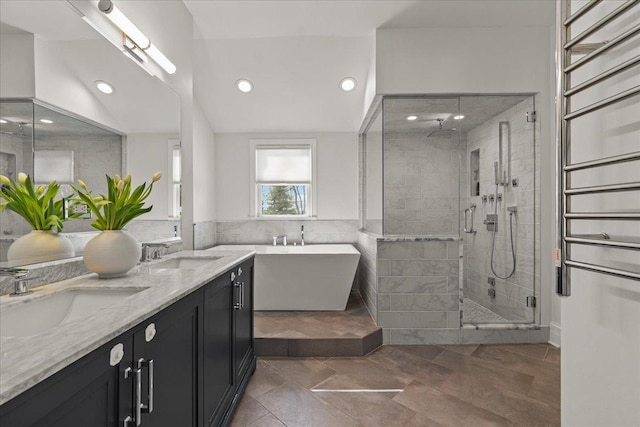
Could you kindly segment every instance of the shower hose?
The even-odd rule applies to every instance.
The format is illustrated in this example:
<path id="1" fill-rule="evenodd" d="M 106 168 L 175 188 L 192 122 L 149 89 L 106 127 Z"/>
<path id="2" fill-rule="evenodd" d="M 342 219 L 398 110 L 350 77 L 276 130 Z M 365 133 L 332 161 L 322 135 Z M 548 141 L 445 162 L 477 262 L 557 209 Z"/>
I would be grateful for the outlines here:
<path id="1" fill-rule="evenodd" d="M 511 242 L 512 268 L 510 273 L 506 276 L 500 276 L 496 271 L 494 267 L 494 261 L 495 243 L 497 231 L 494 228 L 492 240 L 490 265 L 492 273 L 498 278 L 503 280 L 512 277 L 515 272 L 516 268 L 516 261 L 514 244 L 513 233 L 513 212 L 509 212 L 510 241 Z M 497 223 L 498 188 L 498 185 L 496 185 L 495 199 L 494 206 L 494 217 Z"/>

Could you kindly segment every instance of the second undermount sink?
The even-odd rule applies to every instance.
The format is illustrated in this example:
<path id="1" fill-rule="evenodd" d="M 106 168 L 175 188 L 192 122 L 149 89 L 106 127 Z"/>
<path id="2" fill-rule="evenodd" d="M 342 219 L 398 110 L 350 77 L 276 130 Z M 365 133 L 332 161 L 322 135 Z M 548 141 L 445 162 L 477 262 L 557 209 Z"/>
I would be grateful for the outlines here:
<path id="1" fill-rule="evenodd" d="M 125 298 L 145 289 L 146 288 L 118 288 L 108 289 L 79 288 L 66 290 L 30 299 L 20 303 L 0 305 L 0 336 L 16 337 L 38 335 L 61 325 L 85 318 L 97 310 L 117 304 Z"/>
<path id="2" fill-rule="evenodd" d="M 151 266 L 151 268 L 160 269 L 196 269 L 223 257 L 215 256 L 213 257 L 180 257 L 166 260 L 158 263 Z"/>

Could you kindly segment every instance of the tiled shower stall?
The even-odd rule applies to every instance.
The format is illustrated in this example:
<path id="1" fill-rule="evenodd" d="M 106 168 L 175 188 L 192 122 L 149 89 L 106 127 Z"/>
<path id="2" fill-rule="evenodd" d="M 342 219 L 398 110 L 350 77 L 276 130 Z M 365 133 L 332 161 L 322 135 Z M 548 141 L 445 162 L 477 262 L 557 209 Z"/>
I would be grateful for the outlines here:
<path id="1" fill-rule="evenodd" d="M 385 342 L 393 344 L 421 344 L 483 342 L 537 342 L 546 340 L 549 330 L 539 327 L 539 307 L 527 306 L 539 292 L 538 252 L 539 246 L 538 177 L 534 94 L 492 96 L 446 96 L 383 97 L 361 137 L 360 160 L 362 230 L 357 244 L 362 255 L 359 277 L 360 289 L 369 311 L 383 329 Z M 512 267 L 508 207 L 515 211 L 512 216 L 516 266 L 514 275 L 505 280 Z M 498 232 L 489 231 L 483 222 L 496 206 Z M 496 200 L 494 162 L 500 162 L 503 185 L 497 186 L 500 200 Z M 492 241 L 495 237 L 493 272 L 491 267 Z M 471 224 L 471 204 L 475 221 Z"/>

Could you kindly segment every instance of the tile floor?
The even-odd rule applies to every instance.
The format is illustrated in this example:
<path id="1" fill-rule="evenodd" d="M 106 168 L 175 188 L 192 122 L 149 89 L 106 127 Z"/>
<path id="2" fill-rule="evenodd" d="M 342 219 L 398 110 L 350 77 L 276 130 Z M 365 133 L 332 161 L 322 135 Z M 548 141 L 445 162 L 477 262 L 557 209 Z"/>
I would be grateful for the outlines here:
<path id="1" fill-rule="evenodd" d="M 353 426 L 474 426 L 497 425 L 547 426 L 560 425 L 560 350 L 545 344 L 515 344 L 511 345 L 395 346 L 384 346 L 363 357 L 345 358 L 261 358 L 232 421 L 233 427 L 250 426 L 266 427 L 275 426 L 325 426 L 330 427 Z M 348 392 L 354 390 L 379 390 L 375 392 Z"/>

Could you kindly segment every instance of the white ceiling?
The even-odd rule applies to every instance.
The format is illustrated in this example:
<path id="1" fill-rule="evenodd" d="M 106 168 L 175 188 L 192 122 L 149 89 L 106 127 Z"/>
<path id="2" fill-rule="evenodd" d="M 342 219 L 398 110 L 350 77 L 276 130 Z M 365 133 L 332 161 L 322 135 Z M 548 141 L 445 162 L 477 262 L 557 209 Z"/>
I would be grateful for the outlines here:
<path id="1" fill-rule="evenodd" d="M 105 39 L 86 23 L 81 18 L 66 1 L 56 0 L 0 0 L 0 33 L 33 33 L 38 38 L 44 40 L 42 44 L 68 72 L 68 77 L 78 85 L 83 87 L 85 92 L 110 115 L 110 124 L 125 133 L 167 133 L 178 134 L 180 127 L 180 101 L 178 96 L 157 78 L 152 78 Z M 94 84 L 96 80 L 104 80 L 116 87 L 113 95 L 104 95 L 97 90 Z M 83 116 L 83 111 L 72 111 L 78 115 Z"/>
<path id="2" fill-rule="evenodd" d="M 553 25 L 553 7 L 548 7 L 550 0 L 496 0 L 362 1 L 335 0 L 331 1 L 262 0 L 254 1 L 208 1 L 184 0 L 194 19 L 196 39 L 194 70 L 194 92 L 216 132 L 275 132 L 358 131 L 363 116 L 365 83 L 374 58 L 375 31 L 379 28 L 548 26 Z M 353 92 L 346 93 L 338 89 L 338 82 L 347 75 L 357 79 L 358 85 Z M 233 85 L 238 78 L 247 78 L 254 83 L 255 90 L 248 94 L 240 93 Z"/>

